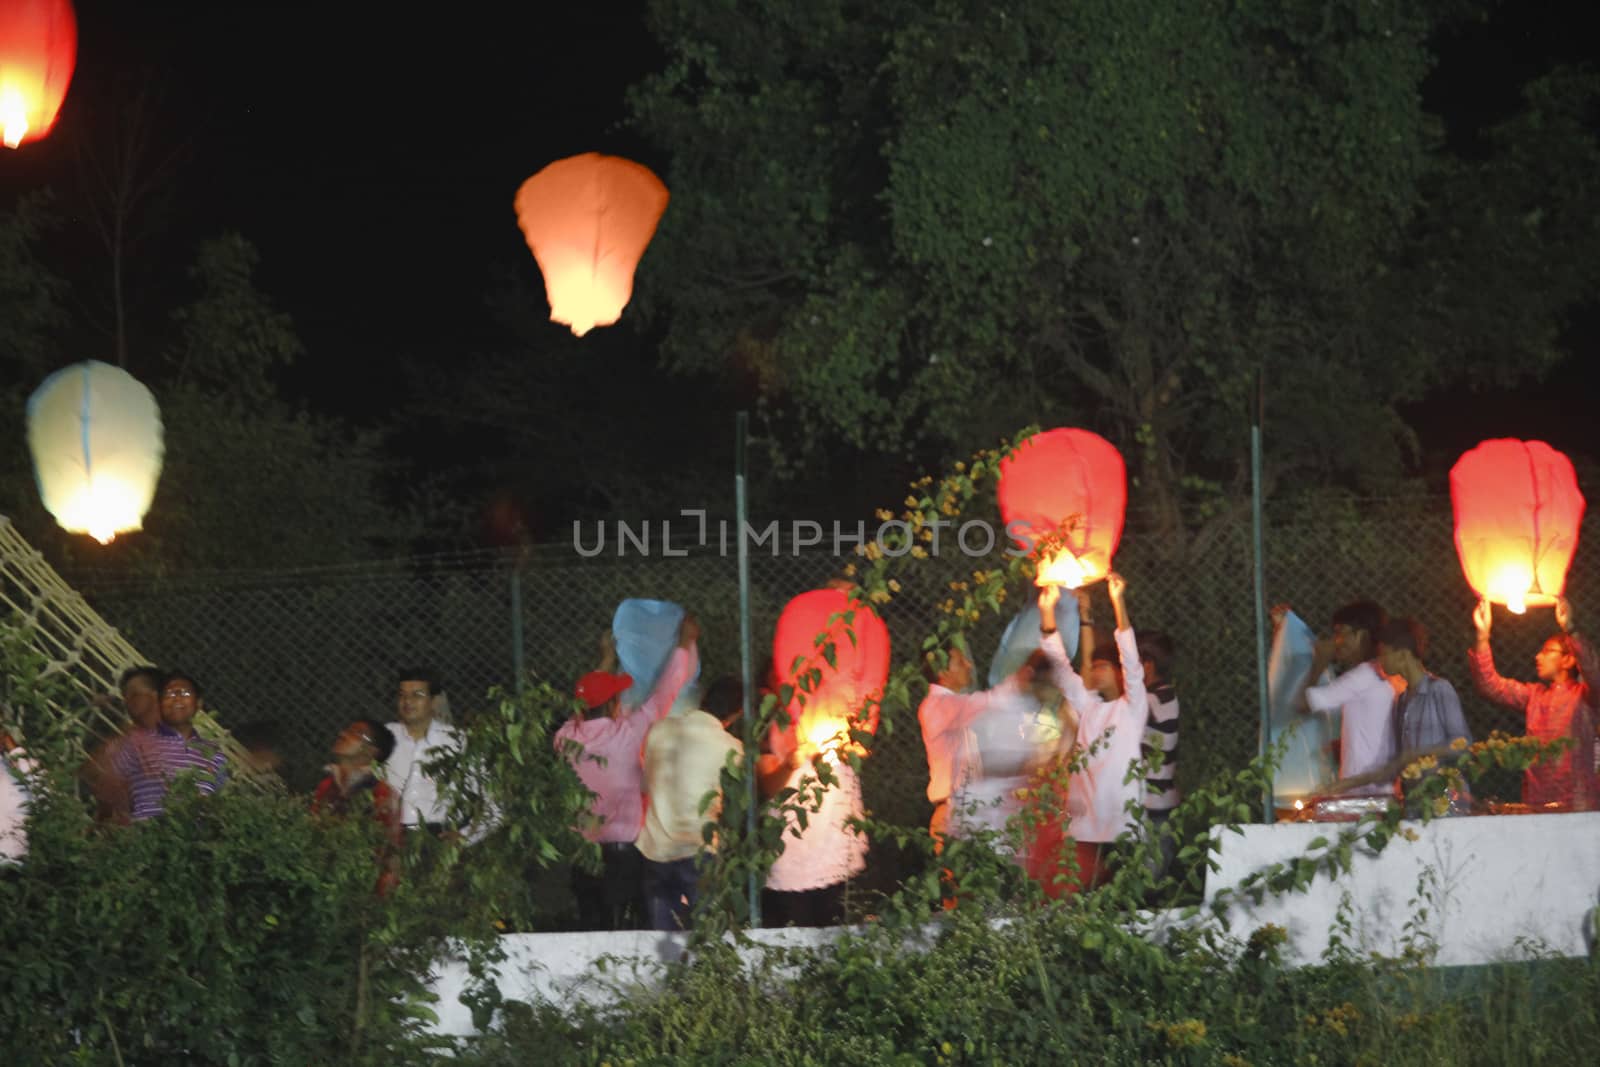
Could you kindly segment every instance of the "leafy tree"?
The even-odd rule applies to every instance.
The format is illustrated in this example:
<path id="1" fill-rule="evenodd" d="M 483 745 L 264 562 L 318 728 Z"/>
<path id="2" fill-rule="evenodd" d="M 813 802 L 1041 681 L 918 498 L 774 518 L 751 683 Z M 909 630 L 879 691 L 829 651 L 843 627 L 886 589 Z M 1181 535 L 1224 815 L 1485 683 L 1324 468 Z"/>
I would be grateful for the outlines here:
<path id="1" fill-rule="evenodd" d="M 1550 366 L 1561 312 L 1593 283 L 1596 144 L 1578 122 L 1594 86 L 1566 75 L 1533 86 L 1525 116 L 1500 130 L 1489 160 L 1446 157 L 1439 123 L 1420 103 L 1432 35 L 1470 5 L 1379 0 L 1093 4 L 938 2 L 776 4 L 656 0 L 650 18 L 668 63 L 632 94 L 635 121 L 670 153 L 673 203 L 644 267 L 645 304 L 670 311 L 664 351 L 677 369 L 741 368 L 758 376 L 772 421 L 808 448 L 911 452 L 992 441 L 1026 422 L 1091 424 L 1128 453 L 1141 503 L 1169 534 L 1182 531 L 1188 503 L 1240 495 L 1246 404 L 1258 372 L 1271 383 L 1269 480 L 1373 486 L 1401 471 L 1414 442 L 1396 406 L 1462 374 L 1497 379 Z M 1485 345 L 1478 325 L 1504 305 L 1519 305 Z M 1500 289 L 1489 303 L 1476 266 L 1487 264 Z"/>

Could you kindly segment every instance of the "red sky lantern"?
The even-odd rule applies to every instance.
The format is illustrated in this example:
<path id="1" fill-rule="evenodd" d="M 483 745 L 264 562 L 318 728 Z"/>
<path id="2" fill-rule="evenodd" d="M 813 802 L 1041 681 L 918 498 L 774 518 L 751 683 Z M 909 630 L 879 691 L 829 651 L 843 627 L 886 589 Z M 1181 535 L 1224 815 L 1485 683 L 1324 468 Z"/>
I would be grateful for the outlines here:
<path id="1" fill-rule="evenodd" d="M 10 149 L 43 138 L 53 125 L 66 94 L 75 67 L 77 36 L 76 16 L 69 0 L 3 0 L 0 4 L 0 140 Z"/>
<path id="2" fill-rule="evenodd" d="M 1567 572 L 1577 545 L 1585 504 L 1569 458 L 1543 442 L 1497 439 L 1483 442 L 1460 457 L 1450 474 L 1455 543 L 1465 576 L 1477 594 L 1520 614 L 1530 605 L 1550 605 L 1563 591 Z"/>
<path id="3" fill-rule="evenodd" d="M 631 297 L 635 268 L 648 245 L 670 198 L 665 185 L 646 167 L 622 158 L 589 153 L 554 162 L 523 183 L 514 200 L 518 222 L 544 276 L 552 321 L 568 325 L 580 338 L 594 327 L 614 324 Z"/>
<path id="4" fill-rule="evenodd" d="M 848 720 L 860 716 L 868 697 L 879 697 L 889 674 L 891 643 L 886 625 L 868 605 L 852 603 L 848 593 L 830 587 L 801 594 L 789 602 L 777 622 L 773 650 L 773 667 L 779 684 L 796 684 L 795 659 L 803 658 L 802 668 L 815 667 L 823 673 L 820 682 L 805 697 L 805 707 L 800 708 L 798 698 L 788 707 L 799 736 L 824 749 L 848 740 Z M 826 633 L 833 637 L 837 667 L 830 667 L 816 646 L 817 636 Z M 857 728 L 876 729 L 875 714 Z M 831 617 L 853 611 L 851 624 Z M 853 631 L 854 643 L 846 629 Z"/>
<path id="5" fill-rule="evenodd" d="M 1048 554 L 1039 564 L 1038 582 L 1074 588 L 1104 578 L 1110 571 L 1123 528 L 1126 503 L 1125 463 L 1117 449 L 1103 437 L 1083 429 L 1059 428 L 1033 435 L 1012 455 L 1001 462 L 997 492 L 1000 511 L 1010 531 L 1037 541 L 1057 530 L 1066 519 L 1074 520 L 1061 551 Z"/>

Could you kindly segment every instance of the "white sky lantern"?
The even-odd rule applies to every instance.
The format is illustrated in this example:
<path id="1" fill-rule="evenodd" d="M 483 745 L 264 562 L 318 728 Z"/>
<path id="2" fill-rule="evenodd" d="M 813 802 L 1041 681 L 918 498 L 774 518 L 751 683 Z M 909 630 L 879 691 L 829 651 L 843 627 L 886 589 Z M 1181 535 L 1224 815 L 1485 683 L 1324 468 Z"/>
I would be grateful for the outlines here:
<path id="1" fill-rule="evenodd" d="M 97 361 L 87 361 L 55 372 L 34 392 L 27 404 L 28 439 L 42 501 L 61 527 L 71 533 L 86 533 L 106 545 L 119 533 L 139 530 L 152 501 L 163 461 L 163 432 L 159 409 L 150 390 L 122 369 Z"/>

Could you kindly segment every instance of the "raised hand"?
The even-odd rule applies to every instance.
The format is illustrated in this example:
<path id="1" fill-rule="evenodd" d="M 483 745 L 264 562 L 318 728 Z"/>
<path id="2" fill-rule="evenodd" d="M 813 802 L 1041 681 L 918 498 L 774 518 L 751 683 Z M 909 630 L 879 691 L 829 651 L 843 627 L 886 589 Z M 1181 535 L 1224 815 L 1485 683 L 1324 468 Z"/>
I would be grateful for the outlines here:
<path id="1" fill-rule="evenodd" d="M 1280 630 L 1288 614 L 1293 610 L 1291 605 L 1286 602 L 1282 602 L 1273 606 L 1269 612 L 1269 617 L 1272 631 L 1274 635 Z"/>
<path id="2" fill-rule="evenodd" d="M 1041 612 L 1048 610 L 1053 612 L 1059 601 L 1061 590 L 1060 586 L 1054 585 L 1039 586 L 1039 604 Z"/>
<path id="3" fill-rule="evenodd" d="M 1473 620 L 1479 642 L 1484 643 L 1488 641 L 1492 630 L 1492 605 L 1486 596 L 1476 606 L 1473 613 Z"/>
<path id="4" fill-rule="evenodd" d="M 1569 601 L 1564 597 L 1557 597 L 1554 606 L 1556 622 L 1563 632 L 1572 632 L 1572 614 Z"/>
<path id="5" fill-rule="evenodd" d="M 1124 596 L 1128 585 L 1118 572 L 1112 572 L 1107 575 L 1107 588 L 1110 596 L 1114 602 L 1121 602 Z"/>

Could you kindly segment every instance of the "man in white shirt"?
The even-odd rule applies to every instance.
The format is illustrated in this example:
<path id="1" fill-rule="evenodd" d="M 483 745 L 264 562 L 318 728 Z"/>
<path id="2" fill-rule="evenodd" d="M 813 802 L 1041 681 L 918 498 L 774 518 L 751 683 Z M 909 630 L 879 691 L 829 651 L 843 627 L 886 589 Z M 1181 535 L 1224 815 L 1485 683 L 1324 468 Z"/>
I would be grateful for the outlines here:
<path id="1" fill-rule="evenodd" d="M 460 749 L 460 739 L 457 730 L 436 720 L 435 709 L 439 687 L 433 672 L 420 668 L 407 668 L 400 671 L 397 689 L 397 722 L 387 724 L 396 741 L 393 753 L 381 766 L 383 779 L 398 795 L 403 825 L 409 830 L 426 829 L 442 835 L 453 831 L 447 825 L 447 812 L 434 781 L 423 769 L 424 764 L 444 752 Z"/>
<path id="2" fill-rule="evenodd" d="M 706 845 L 703 828 L 718 819 L 721 808 L 721 773 L 730 756 L 742 755 L 744 745 L 731 734 L 742 718 L 743 692 L 739 678 L 725 675 L 710 686 L 703 701 L 703 710 L 677 709 L 653 724 L 645 738 L 643 754 L 643 779 L 648 801 L 636 843 L 643 858 L 643 879 L 646 915 L 651 929 L 668 931 L 686 929 L 697 895 L 697 858 Z M 709 805 L 703 803 L 714 793 Z"/>
<path id="3" fill-rule="evenodd" d="M 1384 767 L 1396 755 L 1392 716 L 1397 690 L 1379 668 L 1376 659 L 1376 636 L 1387 620 L 1383 610 L 1373 601 L 1359 601 L 1344 605 L 1332 615 L 1332 636 L 1318 640 L 1300 711 L 1305 714 L 1340 715 L 1340 779 L 1365 776 Z M 1393 783 L 1381 780 L 1360 785 L 1343 793 L 1350 796 L 1393 795 Z M 1271 612 L 1276 628 L 1290 607 L 1281 604 Z M 1331 665 L 1339 669 L 1337 676 L 1324 679 Z"/>
<path id="4" fill-rule="evenodd" d="M 1084 765 L 1070 776 L 1067 804 L 1069 817 L 1068 832 L 1076 843 L 1078 886 L 1088 888 L 1104 880 L 1105 849 L 1134 823 L 1128 804 L 1142 804 L 1145 776 L 1137 774 L 1129 781 L 1130 766 L 1141 761 L 1149 710 L 1143 665 L 1125 605 L 1126 582 L 1114 572 L 1106 580 L 1115 616 L 1115 663 L 1107 650 L 1095 650 L 1084 678 L 1073 669 L 1055 624 L 1055 608 L 1061 588 L 1047 585 L 1040 589 L 1041 649 L 1049 658 L 1057 686 L 1079 718 L 1073 747 Z M 1084 611 L 1081 622 L 1087 629 L 1090 615 Z"/>

